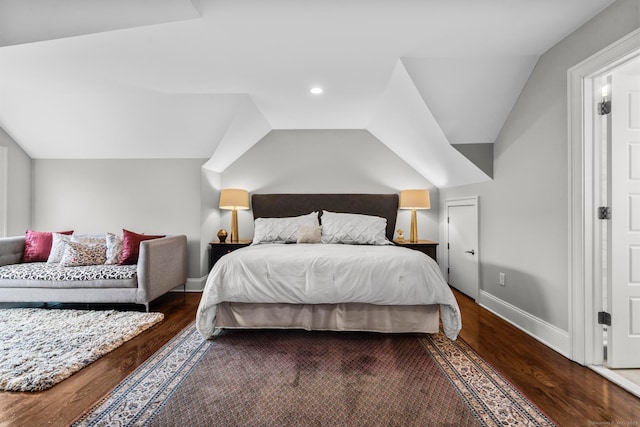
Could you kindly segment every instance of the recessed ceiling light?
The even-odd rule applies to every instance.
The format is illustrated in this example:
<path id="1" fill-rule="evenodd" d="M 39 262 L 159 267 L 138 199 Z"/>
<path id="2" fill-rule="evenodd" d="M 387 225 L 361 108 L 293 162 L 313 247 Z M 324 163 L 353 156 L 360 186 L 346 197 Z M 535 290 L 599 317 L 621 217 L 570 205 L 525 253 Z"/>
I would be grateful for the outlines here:
<path id="1" fill-rule="evenodd" d="M 324 90 L 320 87 L 314 87 L 310 89 L 310 92 L 313 94 L 321 94 L 323 91 Z"/>

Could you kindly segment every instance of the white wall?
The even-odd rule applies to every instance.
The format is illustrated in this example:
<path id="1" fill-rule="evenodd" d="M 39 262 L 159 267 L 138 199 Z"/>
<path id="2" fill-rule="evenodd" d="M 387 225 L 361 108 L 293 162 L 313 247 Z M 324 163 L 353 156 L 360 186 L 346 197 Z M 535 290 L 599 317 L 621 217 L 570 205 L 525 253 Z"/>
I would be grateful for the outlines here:
<path id="1" fill-rule="evenodd" d="M 542 55 L 499 135 L 494 147 L 494 180 L 490 182 L 440 190 L 441 207 L 446 199 L 475 195 L 480 196 L 480 233 L 481 289 L 485 294 L 480 301 L 493 305 L 533 334 L 539 336 L 555 329 L 566 332 L 568 328 L 568 161 L 567 70 L 571 67 L 640 26 L 640 3 L 636 0 L 619 0 L 611 6 Z M 548 332 L 537 331 L 523 319 L 528 316 L 533 316 L 538 325 Z M 506 272 L 506 287 L 501 287 L 498 283 L 499 272 Z M 441 233 L 445 231 L 445 224 L 441 225 Z"/>
<path id="2" fill-rule="evenodd" d="M 26 229 L 30 228 L 32 215 L 31 213 L 32 199 L 32 163 L 31 159 L 0 126 L 0 146 L 7 147 L 7 164 L 8 168 L 7 181 L 7 236 L 24 235 Z"/>
<path id="3" fill-rule="evenodd" d="M 188 239 L 188 255 L 189 259 L 188 278 L 200 278 L 201 186 L 201 167 L 207 159 L 186 159 L 154 160 L 35 160 L 33 170 L 33 229 L 46 230 L 72 229 L 79 233 L 121 232 L 123 228 L 139 233 L 152 234 L 185 234 Z"/>
<path id="4" fill-rule="evenodd" d="M 221 173 L 221 188 L 237 187 L 246 189 L 252 193 L 398 193 L 404 189 L 423 188 L 431 190 L 432 209 L 418 211 L 419 239 L 438 240 L 438 190 L 427 180 L 367 131 L 363 130 L 273 130 Z M 239 234 L 241 239 L 250 239 L 253 235 L 253 219 L 251 211 L 239 211 Z M 396 227 L 404 229 L 407 237 L 410 229 L 410 211 L 400 210 Z M 221 217 L 221 227 L 228 230 L 230 226 L 230 212 L 223 211 Z"/>

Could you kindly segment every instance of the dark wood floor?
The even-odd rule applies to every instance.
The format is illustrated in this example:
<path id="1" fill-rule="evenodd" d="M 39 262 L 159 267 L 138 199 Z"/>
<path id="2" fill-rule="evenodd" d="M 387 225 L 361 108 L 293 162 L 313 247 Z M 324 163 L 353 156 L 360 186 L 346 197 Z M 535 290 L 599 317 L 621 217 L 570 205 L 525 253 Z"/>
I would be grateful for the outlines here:
<path id="1" fill-rule="evenodd" d="M 587 368 L 570 361 L 479 306 L 474 301 L 456 292 L 463 318 L 463 330 L 459 336 L 540 408 L 561 426 L 632 425 L 640 425 L 640 400 Z M 151 309 L 165 313 L 165 320 L 47 391 L 35 393 L 0 392 L 0 426 L 66 426 L 104 397 L 122 380 L 166 342 L 194 319 L 200 294 L 192 293 L 185 296 L 180 293 L 169 293 L 153 303 Z"/>
<path id="2" fill-rule="evenodd" d="M 463 328 L 459 336 L 498 371 L 560 426 L 587 426 L 610 425 L 623 426 L 640 425 L 640 399 L 597 374 L 590 369 L 573 362 L 542 344 L 520 330 L 476 304 L 473 300 L 454 290 L 461 310 L 463 321 Z"/>

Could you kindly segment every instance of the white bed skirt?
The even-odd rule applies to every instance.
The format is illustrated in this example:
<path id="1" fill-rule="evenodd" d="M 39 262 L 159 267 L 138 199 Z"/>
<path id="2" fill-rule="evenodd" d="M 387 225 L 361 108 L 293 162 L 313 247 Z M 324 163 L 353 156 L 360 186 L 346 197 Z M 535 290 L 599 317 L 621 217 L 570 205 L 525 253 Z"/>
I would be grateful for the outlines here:
<path id="1" fill-rule="evenodd" d="M 215 327 L 222 328 L 253 328 L 272 329 L 291 328 L 311 330 L 358 331 L 392 333 L 437 333 L 439 329 L 439 308 L 438 304 L 428 305 L 412 305 L 388 306 L 359 303 L 327 304 L 314 304 L 238 303 L 223 302 L 218 305 Z"/>

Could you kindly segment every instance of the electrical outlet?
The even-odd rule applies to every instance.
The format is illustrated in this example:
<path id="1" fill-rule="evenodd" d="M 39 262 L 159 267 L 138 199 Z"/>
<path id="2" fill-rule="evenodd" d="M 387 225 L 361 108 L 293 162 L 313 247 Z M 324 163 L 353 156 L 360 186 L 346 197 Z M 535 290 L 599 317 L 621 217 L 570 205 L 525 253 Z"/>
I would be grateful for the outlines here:
<path id="1" fill-rule="evenodd" d="M 505 274 L 503 273 L 499 273 L 499 284 L 502 286 L 506 286 L 505 283 Z"/>

